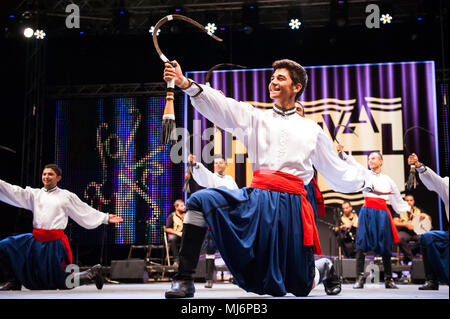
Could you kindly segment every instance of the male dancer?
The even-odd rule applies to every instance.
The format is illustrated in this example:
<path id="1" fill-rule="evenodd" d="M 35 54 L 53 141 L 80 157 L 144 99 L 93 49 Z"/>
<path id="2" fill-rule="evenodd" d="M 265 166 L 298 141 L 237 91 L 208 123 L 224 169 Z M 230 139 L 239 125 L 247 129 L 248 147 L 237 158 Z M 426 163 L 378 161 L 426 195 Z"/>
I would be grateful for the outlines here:
<path id="1" fill-rule="evenodd" d="M 442 283 L 449 285 L 449 235 L 448 231 L 440 231 L 434 230 L 424 233 L 419 237 L 419 241 L 423 257 L 425 275 L 426 279 L 425 284 L 417 289 L 421 290 L 439 290 L 439 284 L 438 279 Z M 449 217 L 449 176 L 443 178 L 439 176 L 428 167 L 419 162 L 417 155 L 413 153 L 408 158 L 408 165 L 415 165 L 417 173 L 419 171 L 419 178 L 428 189 L 437 193 L 444 203 L 448 222 Z"/>
<path id="2" fill-rule="evenodd" d="M 20 290 L 22 285 L 29 289 L 39 290 L 44 289 L 68 289 L 66 282 L 68 273 L 64 273 L 66 265 L 72 264 L 72 254 L 67 237 L 64 233 L 69 217 L 83 227 L 89 229 L 95 228 L 102 224 L 123 222 L 122 218 L 112 214 L 106 214 L 96 210 L 80 200 L 75 194 L 59 188 L 57 184 L 62 178 L 60 168 L 54 164 L 47 164 L 43 170 L 42 177 L 43 188 L 37 189 L 28 187 L 24 189 L 0 180 L 0 200 L 14 206 L 32 211 L 33 215 L 33 232 L 9 237 L 0 241 L 0 282 L 6 282 L 0 288 L 0 290 Z M 103 283 L 100 264 L 82 273 L 72 274 L 74 283 L 78 280 L 81 285 L 95 282 L 98 289 L 102 289 Z"/>
<path id="3" fill-rule="evenodd" d="M 294 103 L 306 87 L 307 75 L 303 67 L 291 60 L 280 60 L 273 63 L 274 70 L 269 86 L 270 97 L 276 102 L 271 111 L 261 112 L 249 104 L 225 97 L 216 90 L 196 83 L 184 77 L 179 64 L 174 61 L 175 67 L 166 62 L 164 73 L 164 81 L 174 80 L 175 84 L 188 94 L 194 107 L 208 119 L 225 130 L 234 134 L 245 144 L 254 173 L 251 186 L 236 190 L 230 190 L 222 187 L 206 189 L 194 193 L 188 200 L 182 244 L 180 251 L 180 266 L 170 288 L 166 293 L 166 298 L 193 297 L 195 290 L 192 275 L 195 270 L 207 225 L 209 225 L 220 253 L 238 286 L 249 292 L 279 296 L 291 293 L 297 296 L 307 296 L 315 284 L 323 282 L 327 294 L 338 294 L 342 288 L 330 261 L 324 258 L 314 263 L 314 253 L 321 254 L 313 211 L 305 196 L 304 184 L 309 184 L 313 175 L 313 164 L 322 174 L 327 183 L 334 189 L 343 192 L 356 192 L 369 185 L 369 178 L 356 169 L 341 162 L 333 150 L 331 140 L 315 122 L 297 115 Z"/>
<path id="4" fill-rule="evenodd" d="M 210 172 L 202 163 L 196 163 L 194 155 L 190 154 L 187 160 L 193 164 L 192 175 L 194 179 L 200 186 L 208 188 L 225 187 L 232 189 L 237 189 L 239 188 L 232 176 L 224 174 L 227 167 L 227 163 L 223 155 L 215 155 L 214 160 L 214 167 L 215 173 Z M 217 249 L 214 240 L 210 231 L 208 231 L 205 238 L 206 250 L 206 281 L 205 288 L 213 288 L 213 278 L 215 262 L 215 254 Z"/>
<path id="5" fill-rule="evenodd" d="M 395 211 L 399 214 L 405 211 L 410 211 L 410 206 L 403 200 L 397 187 L 390 177 L 381 173 L 381 169 L 383 162 L 382 154 L 378 152 L 372 152 L 369 156 L 368 162 L 369 170 L 360 164 L 351 156 L 343 152 L 343 145 L 338 145 L 339 156 L 347 163 L 361 169 L 361 172 L 369 171 L 372 176 L 372 182 L 375 188 L 385 195 L 376 194 L 372 192 L 363 191 L 365 202 L 359 213 L 359 222 L 356 241 L 356 269 L 357 279 L 353 289 L 360 289 L 364 287 L 365 277 L 364 268 L 365 256 L 364 252 L 372 251 L 382 256 L 384 270 L 385 284 L 385 288 L 390 289 L 398 289 L 392 277 L 392 267 L 391 263 L 392 249 L 393 242 L 398 243 L 399 241 L 397 230 L 392 220 L 391 214 L 386 204 L 386 200 L 389 200 Z"/>

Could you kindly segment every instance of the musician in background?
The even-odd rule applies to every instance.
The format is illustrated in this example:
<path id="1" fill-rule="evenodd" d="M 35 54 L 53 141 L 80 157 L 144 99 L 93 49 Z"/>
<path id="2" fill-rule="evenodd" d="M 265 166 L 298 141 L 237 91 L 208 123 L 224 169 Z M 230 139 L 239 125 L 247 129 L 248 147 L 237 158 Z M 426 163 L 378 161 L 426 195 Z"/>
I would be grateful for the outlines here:
<path id="1" fill-rule="evenodd" d="M 439 283 L 449 285 L 449 231 L 433 230 L 423 234 L 419 238 L 419 242 L 423 258 L 424 268 L 426 280 L 423 286 L 418 287 L 419 290 L 439 290 Z M 441 177 L 428 167 L 419 162 L 418 156 L 413 153 L 408 158 L 408 165 L 414 165 L 418 173 L 420 179 L 428 190 L 436 192 L 444 203 L 446 212 L 447 222 L 449 219 L 449 176 Z"/>
<path id="2" fill-rule="evenodd" d="M 177 199 L 174 204 L 175 211 L 171 213 L 168 217 L 166 225 L 166 231 L 168 234 L 168 241 L 174 257 L 174 266 L 178 267 L 179 261 L 179 251 L 181 243 L 182 234 L 183 228 L 183 222 L 185 214 L 185 204 L 183 200 Z"/>
<path id="3" fill-rule="evenodd" d="M 415 205 L 415 200 L 413 195 L 408 194 L 403 198 L 408 204 L 411 208 L 410 212 L 404 212 L 400 214 L 393 213 L 393 221 L 398 230 L 399 238 L 400 242 L 398 243 L 400 250 L 404 255 L 403 264 L 409 264 L 412 262 L 413 258 L 420 250 L 418 242 L 418 235 L 414 230 L 413 219 L 423 220 L 426 218 L 431 222 L 431 217 Z"/>
<path id="4" fill-rule="evenodd" d="M 334 230 L 336 233 L 339 245 L 340 245 L 346 258 L 354 258 L 356 254 L 356 246 L 355 241 L 356 237 L 356 233 L 358 225 L 358 216 L 354 209 L 349 201 L 344 201 L 341 206 L 342 210 L 342 214 L 340 218 L 340 226 L 336 226 Z"/>

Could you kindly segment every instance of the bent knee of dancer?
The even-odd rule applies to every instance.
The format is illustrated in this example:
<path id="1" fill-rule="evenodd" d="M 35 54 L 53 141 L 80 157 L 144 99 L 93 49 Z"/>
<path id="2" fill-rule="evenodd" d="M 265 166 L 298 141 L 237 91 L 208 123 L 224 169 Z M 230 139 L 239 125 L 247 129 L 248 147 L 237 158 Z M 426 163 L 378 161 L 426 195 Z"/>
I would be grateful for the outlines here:
<path id="1" fill-rule="evenodd" d="M 200 227 L 207 227 L 207 224 L 203 214 L 201 211 L 192 210 L 188 210 L 184 219 L 183 223 L 187 224 L 191 224 Z"/>

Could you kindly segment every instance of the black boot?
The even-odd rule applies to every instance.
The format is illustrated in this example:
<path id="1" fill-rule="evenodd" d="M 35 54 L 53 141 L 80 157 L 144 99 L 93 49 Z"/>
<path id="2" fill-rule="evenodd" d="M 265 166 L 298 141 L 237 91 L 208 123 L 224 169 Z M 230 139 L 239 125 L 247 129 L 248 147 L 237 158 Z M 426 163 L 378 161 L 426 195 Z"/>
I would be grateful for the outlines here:
<path id="1" fill-rule="evenodd" d="M 382 256 L 382 258 L 384 270 L 385 284 L 385 288 L 388 289 L 398 289 L 398 288 L 395 284 L 394 280 L 392 277 L 392 271 L 391 256 Z"/>
<path id="2" fill-rule="evenodd" d="M 186 298 L 194 296 L 195 290 L 194 282 L 192 276 L 196 269 L 198 263 L 200 252 L 204 239 L 207 227 L 201 227 L 190 224 L 183 224 L 183 232 L 181 245 L 179 253 L 179 265 L 178 270 L 173 279 L 171 288 L 165 292 L 165 298 Z"/>
<path id="3" fill-rule="evenodd" d="M 91 268 L 83 272 L 78 273 L 74 275 L 79 277 L 79 280 L 80 286 L 90 284 L 94 282 L 97 288 L 97 289 L 101 290 L 104 284 L 104 279 L 102 273 L 102 267 L 99 263 Z"/>
<path id="4" fill-rule="evenodd" d="M 365 275 L 364 272 L 362 272 L 358 274 L 356 281 L 353 287 L 353 289 L 360 289 L 364 288 L 365 279 Z"/>
<path id="5" fill-rule="evenodd" d="M 21 290 L 22 285 L 16 277 L 12 268 L 9 257 L 6 253 L 7 252 L 0 251 L 0 291 L 15 290 Z"/>
<path id="6" fill-rule="evenodd" d="M 385 288 L 388 289 L 398 289 L 398 288 L 395 284 L 394 279 L 391 277 L 386 277 L 385 280 Z"/>
<path id="7" fill-rule="evenodd" d="M 434 280 L 426 280 L 424 284 L 417 289 L 422 290 L 439 290 L 439 285 L 438 281 Z"/>
<path id="8" fill-rule="evenodd" d="M 339 278 L 336 274 L 332 261 L 326 258 L 322 258 L 315 261 L 315 266 L 318 270 L 320 275 L 319 284 L 323 283 L 327 295 L 338 295 L 341 291 L 341 282 Z"/>
<path id="9" fill-rule="evenodd" d="M 215 263 L 215 260 L 211 258 L 206 258 L 206 281 L 205 288 L 212 288 L 213 286 L 213 279 Z"/>

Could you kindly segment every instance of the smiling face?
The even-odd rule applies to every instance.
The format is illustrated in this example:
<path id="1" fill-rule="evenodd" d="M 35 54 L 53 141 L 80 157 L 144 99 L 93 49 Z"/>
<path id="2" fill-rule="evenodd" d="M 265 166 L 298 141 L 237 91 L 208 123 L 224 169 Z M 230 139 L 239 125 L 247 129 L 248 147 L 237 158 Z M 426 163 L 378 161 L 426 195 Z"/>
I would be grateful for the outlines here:
<path id="1" fill-rule="evenodd" d="M 58 176 L 54 170 L 50 168 L 46 168 L 43 170 L 42 177 L 42 181 L 45 189 L 46 188 L 48 190 L 52 189 L 57 186 L 57 183 L 61 180 L 61 176 Z"/>
<path id="2" fill-rule="evenodd" d="M 214 161 L 214 171 L 221 175 L 223 175 L 227 167 L 227 165 L 226 161 L 222 158 L 215 158 Z"/>
<path id="3" fill-rule="evenodd" d="M 276 104 L 281 107 L 285 106 L 284 104 L 289 101 L 289 102 L 294 100 L 297 93 L 301 90 L 302 86 L 300 83 L 294 85 L 289 72 L 286 68 L 280 68 L 276 69 L 272 75 L 271 80 L 269 84 L 269 90 L 270 98 L 274 99 Z"/>

